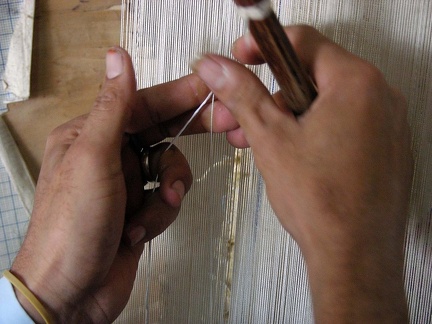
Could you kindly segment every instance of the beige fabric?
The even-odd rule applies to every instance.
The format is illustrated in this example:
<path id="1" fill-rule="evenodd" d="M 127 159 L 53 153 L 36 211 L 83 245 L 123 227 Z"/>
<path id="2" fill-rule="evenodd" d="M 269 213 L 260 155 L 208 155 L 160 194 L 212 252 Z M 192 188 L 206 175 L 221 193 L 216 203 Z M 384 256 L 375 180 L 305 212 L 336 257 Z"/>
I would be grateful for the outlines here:
<path id="1" fill-rule="evenodd" d="M 118 320 L 119 323 L 199 323 L 313 323 L 313 317 L 304 264 L 296 244 L 280 227 L 265 197 L 263 182 L 254 167 L 251 152 L 232 149 L 220 135 L 204 135 L 192 138 L 184 138 L 178 143 L 189 159 L 195 178 L 194 186 L 188 196 L 178 219 L 166 232 L 152 243 L 151 262 L 145 252 L 132 297 L 128 306 Z M 284 24 L 308 23 L 314 26 L 342 46 L 377 65 L 384 73 L 389 82 L 402 89 L 408 100 L 416 166 L 407 237 L 406 285 L 412 323 L 431 323 L 432 295 L 432 166 L 431 157 L 432 135 L 432 2 L 428 0 L 275 0 L 272 5 Z M 188 63 L 198 54 L 207 51 L 229 54 L 230 44 L 245 31 L 245 25 L 239 18 L 231 0 L 156 0 L 124 0 L 122 43 L 131 53 L 136 67 L 139 86 L 143 87 L 169 80 L 189 73 Z M 255 70 L 271 90 L 275 91 L 273 79 L 264 67 Z M 146 310 L 146 294 L 147 284 L 149 288 L 148 314 Z"/>

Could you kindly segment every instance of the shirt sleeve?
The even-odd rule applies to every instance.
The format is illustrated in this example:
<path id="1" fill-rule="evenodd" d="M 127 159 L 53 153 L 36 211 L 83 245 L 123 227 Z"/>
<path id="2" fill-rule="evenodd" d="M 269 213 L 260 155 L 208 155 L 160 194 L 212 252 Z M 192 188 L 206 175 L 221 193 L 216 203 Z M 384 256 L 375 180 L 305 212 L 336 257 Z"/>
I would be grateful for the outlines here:
<path id="1" fill-rule="evenodd" d="M 21 324 L 34 324 L 33 320 L 29 316 L 22 307 L 18 301 L 13 288 L 9 281 L 5 278 L 3 276 L 0 280 L 0 324 L 12 323 Z"/>

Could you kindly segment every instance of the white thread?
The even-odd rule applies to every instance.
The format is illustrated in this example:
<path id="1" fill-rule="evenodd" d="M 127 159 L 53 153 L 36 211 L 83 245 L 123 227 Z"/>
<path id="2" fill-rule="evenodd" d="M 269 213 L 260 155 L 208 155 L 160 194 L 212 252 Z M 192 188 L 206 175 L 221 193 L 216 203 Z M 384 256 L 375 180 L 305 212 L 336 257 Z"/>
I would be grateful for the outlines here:
<path id="1" fill-rule="evenodd" d="M 294 243 L 282 235 L 282 231 L 268 204 L 261 198 L 265 191 L 253 166 L 251 154 L 248 150 L 243 150 L 241 169 L 230 172 L 232 154 L 224 142 L 215 141 L 215 162 L 226 156 L 226 168 L 213 163 L 215 170 L 223 170 L 215 175 L 215 187 L 198 184 L 199 192 L 193 192 L 182 206 L 183 214 L 171 228 L 172 234 L 161 236 L 158 242 L 153 242 L 152 271 L 151 311 L 150 318 L 163 323 L 267 323 L 313 322 L 313 315 L 303 262 Z M 424 213 L 431 207 L 428 192 L 432 189 L 431 173 L 422 170 L 431 170 L 430 158 L 432 150 L 421 145 L 428 142 L 428 133 L 422 131 L 432 113 L 428 107 L 432 105 L 430 57 L 432 50 L 432 38 L 431 1 L 423 0 L 401 1 L 345 1 L 341 0 L 297 1 L 272 0 L 274 8 L 281 7 L 281 21 L 301 21 L 320 27 L 325 26 L 329 20 L 335 23 L 325 28 L 328 33 L 336 32 L 337 41 L 367 59 L 378 63 L 392 83 L 403 89 L 410 103 L 410 119 L 418 154 L 418 163 L 417 182 L 407 233 L 406 286 L 412 323 L 430 322 L 430 307 L 432 303 L 431 278 L 432 214 Z M 143 88 L 177 78 L 191 72 L 187 62 L 198 52 L 217 52 L 228 56 L 233 40 L 246 32 L 232 0 L 209 1 L 205 0 L 179 0 L 173 8 L 171 0 L 124 0 L 124 36 L 122 44 L 132 53 L 137 73 L 138 87 Z M 223 199 L 218 193 L 227 190 L 228 201 L 227 216 L 220 224 L 237 224 L 235 239 L 235 265 L 232 278 L 229 319 L 219 321 L 215 314 L 212 322 L 207 316 L 208 276 L 206 264 L 209 238 L 207 232 L 197 231 L 210 221 L 219 220 L 215 214 Z M 131 298 L 131 306 L 121 316 L 119 323 L 144 323 L 143 305 L 147 257 L 140 264 L 136 295 Z M 185 140 L 182 148 L 190 157 L 190 162 L 198 164 L 192 169 L 197 175 L 201 170 L 201 159 L 206 149 L 191 138 Z M 268 70 L 260 67 L 255 70 L 268 87 L 272 86 L 273 78 Z M 362 30 L 366 36 L 355 40 L 344 36 L 354 29 Z M 214 226 L 216 239 L 220 239 L 223 247 L 224 231 Z M 352 20 L 359 11 L 365 15 L 365 19 Z M 215 47 L 216 36 L 221 38 L 222 48 Z M 210 203 L 197 200 L 208 195 L 212 199 Z M 214 294 L 215 310 L 220 296 Z M 231 214 L 239 218 L 232 221 Z M 220 261 L 225 257 L 218 254 Z M 379 46 L 369 46 L 371 42 Z"/>
<path id="2" fill-rule="evenodd" d="M 213 96 L 212 104 L 211 109 L 211 129 L 210 131 L 212 137 L 213 133 L 213 117 L 214 99 L 214 95 L 211 91 L 208 95 L 185 124 L 182 128 L 172 140 L 167 147 L 164 152 L 168 151 L 174 144 L 174 143 L 182 134 L 199 113 L 211 97 Z M 157 185 L 159 174 L 157 174 L 155 179 L 152 183 L 153 187 L 153 193 L 157 189 Z"/>
<path id="3" fill-rule="evenodd" d="M 245 20 L 263 20 L 270 16 L 272 12 L 271 2 L 268 0 L 263 0 L 258 3 L 254 5 L 250 6 L 237 6 L 238 12 L 241 17 Z"/>
<path id="4" fill-rule="evenodd" d="M 169 144 L 165 151 L 169 150 L 177 139 L 181 136 L 181 135 L 186 129 L 189 125 L 202 109 L 213 94 L 211 91 L 209 94 L 201 104 L 196 110 L 190 118 L 183 127 Z"/>
<path id="5" fill-rule="evenodd" d="M 148 244 L 148 250 L 147 269 L 146 287 L 145 298 L 145 308 L 146 312 L 145 317 L 145 323 L 148 324 L 150 323 L 150 315 L 149 311 L 150 305 L 150 293 L 151 273 L 151 257 L 152 253 L 151 245 L 151 241 L 149 241 Z"/>

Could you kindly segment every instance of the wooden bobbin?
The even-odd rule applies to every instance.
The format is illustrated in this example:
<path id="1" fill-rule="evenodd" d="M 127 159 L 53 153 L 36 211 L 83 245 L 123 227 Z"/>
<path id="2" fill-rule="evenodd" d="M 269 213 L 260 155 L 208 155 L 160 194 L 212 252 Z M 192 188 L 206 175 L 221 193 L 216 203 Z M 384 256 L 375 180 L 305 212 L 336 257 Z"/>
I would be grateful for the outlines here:
<path id="1" fill-rule="evenodd" d="M 268 64 L 275 78 L 279 85 L 284 98 L 289 108 L 297 115 L 301 114 L 307 110 L 317 95 L 316 89 L 310 77 L 300 62 L 279 21 L 271 7 L 270 0 L 234 0 L 239 9 L 240 15 L 248 20 L 250 31 L 254 38 L 265 60 Z"/>

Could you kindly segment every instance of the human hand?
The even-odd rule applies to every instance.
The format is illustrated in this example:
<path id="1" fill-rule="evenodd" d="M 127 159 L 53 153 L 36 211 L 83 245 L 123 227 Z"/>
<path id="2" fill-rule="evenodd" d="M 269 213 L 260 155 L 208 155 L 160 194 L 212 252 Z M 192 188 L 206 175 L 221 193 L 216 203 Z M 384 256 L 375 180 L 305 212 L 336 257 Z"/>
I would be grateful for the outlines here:
<path id="1" fill-rule="evenodd" d="M 163 139 L 170 131 L 158 125 L 168 119 L 170 125 L 175 125 L 176 116 L 180 115 L 177 122 L 181 123 L 186 111 L 195 107 L 208 90 L 196 76 L 189 76 L 182 79 L 137 92 L 132 64 L 126 52 L 118 47 L 107 52 L 107 77 L 91 111 L 88 115 L 79 117 L 57 128 L 49 136 L 36 192 L 34 208 L 27 236 L 11 270 L 40 300 L 57 322 L 111 322 L 117 317 L 126 304 L 130 294 L 144 243 L 162 232 L 177 216 L 184 194 L 189 190 L 192 180 L 190 169 L 183 155 L 175 147 L 164 153 L 165 146 L 158 146 L 152 149 L 150 165 L 152 172 L 159 174 L 160 188 L 153 193 L 145 193 L 138 156 L 132 149 L 126 132 L 135 133 L 146 147 Z M 39 315 L 21 294 L 17 292 L 18 299 L 29 314 L 38 322 L 42 320 Z"/>
<path id="2" fill-rule="evenodd" d="M 252 148 L 257 166 L 265 181 L 269 201 L 282 225 L 298 243 L 307 264 L 313 299 L 315 317 L 318 322 L 333 322 L 342 320 L 364 322 L 385 320 L 406 321 L 407 314 L 403 282 L 404 231 L 412 176 L 412 161 L 406 103 L 401 94 L 390 87 L 376 68 L 333 43 L 310 27 L 288 27 L 286 31 L 301 61 L 310 72 L 318 88 L 318 96 L 307 112 L 297 118 L 284 105 L 279 94 L 272 96 L 256 76 L 239 63 L 255 64 L 264 63 L 255 42 L 248 36 L 239 39 L 234 45 L 233 53 L 240 63 L 215 55 L 206 55 L 194 64 L 193 69 L 206 83 L 237 121 L 240 126 L 232 143 Z"/>

